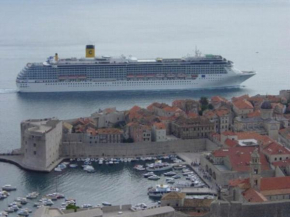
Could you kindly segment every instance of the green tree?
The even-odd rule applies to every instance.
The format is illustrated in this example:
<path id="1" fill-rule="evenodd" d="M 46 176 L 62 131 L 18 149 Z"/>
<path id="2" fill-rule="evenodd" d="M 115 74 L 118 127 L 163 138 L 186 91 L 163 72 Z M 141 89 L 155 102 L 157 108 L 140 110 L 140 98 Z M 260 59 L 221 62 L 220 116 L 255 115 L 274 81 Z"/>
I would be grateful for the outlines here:
<path id="1" fill-rule="evenodd" d="M 213 110 L 214 108 L 212 104 L 209 104 L 208 107 L 208 109 Z"/>
<path id="2" fill-rule="evenodd" d="M 205 97 L 201 97 L 199 101 L 202 106 L 205 105 L 203 106 L 207 106 L 209 103 L 207 98 Z"/>

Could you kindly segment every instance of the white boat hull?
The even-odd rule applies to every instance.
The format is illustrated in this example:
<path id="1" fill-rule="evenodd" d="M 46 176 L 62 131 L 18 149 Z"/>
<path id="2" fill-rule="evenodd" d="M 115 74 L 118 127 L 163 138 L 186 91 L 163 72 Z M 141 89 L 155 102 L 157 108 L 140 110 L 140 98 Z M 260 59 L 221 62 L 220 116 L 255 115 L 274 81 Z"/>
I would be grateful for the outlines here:
<path id="1" fill-rule="evenodd" d="M 22 81 L 17 82 L 17 87 L 19 92 L 72 92 L 95 91 L 125 91 L 148 90 L 175 90 L 198 89 L 217 89 L 232 88 L 236 88 L 240 87 L 240 84 L 246 80 L 254 75 L 254 73 L 235 73 L 231 71 L 233 73 L 223 74 L 211 74 L 204 77 L 199 76 L 197 79 L 193 80 L 190 79 L 186 80 L 150 80 L 128 81 L 123 80 L 109 81 L 84 81 L 76 82 L 68 81 L 58 82 Z"/>

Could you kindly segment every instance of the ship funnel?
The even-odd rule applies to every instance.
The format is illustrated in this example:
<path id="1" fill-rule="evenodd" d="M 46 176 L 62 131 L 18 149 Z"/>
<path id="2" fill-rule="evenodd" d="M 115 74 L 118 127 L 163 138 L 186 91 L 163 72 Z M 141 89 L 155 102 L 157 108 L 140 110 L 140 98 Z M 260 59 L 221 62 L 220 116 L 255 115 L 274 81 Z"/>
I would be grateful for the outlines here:
<path id="1" fill-rule="evenodd" d="M 59 54 L 55 53 L 55 61 L 58 61 L 58 55 Z"/>
<path id="2" fill-rule="evenodd" d="M 86 58 L 94 58 L 95 56 L 95 46 L 93 45 L 87 45 L 86 48 Z"/>

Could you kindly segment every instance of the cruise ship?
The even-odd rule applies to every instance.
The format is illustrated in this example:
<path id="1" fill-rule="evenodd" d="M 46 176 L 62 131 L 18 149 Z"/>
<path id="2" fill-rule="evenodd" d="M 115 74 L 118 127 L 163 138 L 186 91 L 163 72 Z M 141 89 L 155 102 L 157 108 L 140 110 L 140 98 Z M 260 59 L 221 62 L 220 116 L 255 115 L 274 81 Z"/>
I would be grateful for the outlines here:
<path id="1" fill-rule="evenodd" d="M 181 58 L 170 58 L 138 59 L 131 56 L 127 57 L 123 56 L 117 57 L 104 56 L 96 57 L 94 45 L 86 45 L 86 58 L 59 58 L 57 54 L 48 58 L 45 62 L 39 63 L 28 63 L 17 76 L 16 83 L 19 92 L 62 92 L 85 91 L 100 91 L 165 90 L 196 89 L 206 89 L 235 88 L 240 87 L 241 83 L 255 75 L 255 71 L 240 71 L 234 68 L 233 62 L 226 59 L 219 55 L 203 55 L 198 51 L 195 52 L 195 56 L 188 56 Z"/>

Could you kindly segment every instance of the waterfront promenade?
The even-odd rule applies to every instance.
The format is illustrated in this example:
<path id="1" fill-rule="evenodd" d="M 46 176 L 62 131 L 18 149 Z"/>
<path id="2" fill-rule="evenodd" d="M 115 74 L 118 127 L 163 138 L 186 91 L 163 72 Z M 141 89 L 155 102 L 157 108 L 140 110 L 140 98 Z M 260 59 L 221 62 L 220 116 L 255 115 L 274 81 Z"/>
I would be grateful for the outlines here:
<path id="1" fill-rule="evenodd" d="M 201 153 L 177 153 L 178 157 L 185 161 L 185 164 L 187 164 L 208 186 L 208 188 L 212 194 L 217 194 L 218 191 L 217 186 L 214 182 L 209 179 L 205 178 L 206 177 L 204 172 L 200 169 L 199 165 L 198 165 L 200 161 L 200 157 Z M 192 163 L 196 163 L 196 167 L 194 164 Z"/>

